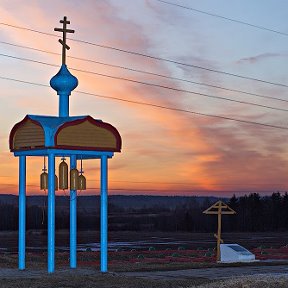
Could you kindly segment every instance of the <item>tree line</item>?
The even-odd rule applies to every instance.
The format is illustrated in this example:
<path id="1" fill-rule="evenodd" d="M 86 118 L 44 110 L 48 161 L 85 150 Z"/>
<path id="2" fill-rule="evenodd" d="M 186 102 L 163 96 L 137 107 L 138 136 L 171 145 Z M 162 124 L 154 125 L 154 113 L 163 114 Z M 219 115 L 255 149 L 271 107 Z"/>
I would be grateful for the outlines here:
<path id="1" fill-rule="evenodd" d="M 185 204 L 178 205 L 174 208 L 162 206 L 158 204 L 134 208 L 131 207 L 127 208 L 110 203 L 108 208 L 109 214 L 109 231 L 127 230 L 136 231 L 167 231 L 174 232 L 178 231 L 195 232 L 212 232 L 217 230 L 217 216 L 213 215 L 208 215 L 201 213 L 215 202 L 208 197 L 203 201 L 199 201 L 196 197 L 189 197 Z M 278 191 L 270 196 L 261 197 L 258 193 L 253 193 L 239 197 L 234 196 L 224 201 L 233 209 L 236 211 L 236 215 L 223 215 L 223 231 L 228 232 L 256 232 L 279 231 L 288 231 L 288 193 L 281 195 Z M 27 230 L 32 229 L 47 229 L 47 206 L 31 205 L 26 208 L 26 224 Z M 78 207 L 77 216 L 77 225 L 79 230 L 99 230 L 100 226 L 100 208 L 98 204 L 94 211 L 88 210 L 83 207 Z M 2 203 L 0 201 L 0 230 L 18 230 L 18 205 Z M 56 229 L 69 229 L 69 209 L 63 209 L 63 207 L 56 207 L 56 213 L 55 217 Z"/>

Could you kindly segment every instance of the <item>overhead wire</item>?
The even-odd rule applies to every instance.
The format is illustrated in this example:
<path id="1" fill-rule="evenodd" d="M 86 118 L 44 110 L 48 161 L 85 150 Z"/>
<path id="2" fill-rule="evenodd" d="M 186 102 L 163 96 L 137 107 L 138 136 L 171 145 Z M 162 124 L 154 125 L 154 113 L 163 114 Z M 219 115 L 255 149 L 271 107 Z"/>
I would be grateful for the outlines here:
<path id="1" fill-rule="evenodd" d="M 199 13 L 214 17 L 229 21 L 244 25 L 258 29 L 266 31 L 271 32 L 285 36 L 288 36 L 288 33 L 283 32 L 273 29 L 258 25 L 235 19 L 224 16 L 217 14 L 216 14 L 202 10 L 201 10 L 187 6 L 182 5 L 175 3 L 162 0 L 154 0 L 156 1 L 181 8 Z"/>
<path id="2" fill-rule="evenodd" d="M 138 52 L 115 47 L 107 45 L 99 44 L 88 41 L 78 39 L 66 38 L 72 41 L 89 45 L 102 48 L 116 51 L 133 55 L 140 56 L 156 60 L 188 67 L 194 68 L 211 72 L 218 73 L 225 75 L 239 78 L 258 82 L 267 84 L 277 86 L 288 88 L 288 84 L 272 82 L 267 80 L 260 79 L 229 72 L 218 70 L 197 65 L 182 62 L 170 59 L 155 56 L 143 53 Z M 18 26 L 6 23 L 1 22 L 0 25 L 4 25 L 8 27 L 25 30 L 32 32 L 41 34 L 49 36 L 58 37 L 58 36 L 53 34 L 21 26 Z"/>
<path id="3" fill-rule="evenodd" d="M 167 189 L 151 188 L 124 188 L 120 187 L 118 188 L 109 188 L 109 191 L 123 191 L 132 192 L 130 191 L 139 192 L 177 192 L 182 191 L 180 192 L 199 193 L 199 192 L 204 193 L 212 192 L 214 193 L 218 192 L 225 193 L 259 193 L 261 192 L 266 193 L 270 193 L 276 189 L 270 189 L 269 191 L 265 190 L 249 190 L 251 189 L 243 190 L 218 190 L 212 189 L 214 190 L 196 189 L 182 189 L 184 188 L 177 189 L 173 189 L 165 188 Z M 100 187 L 87 187 L 87 190 L 98 190 L 100 193 Z M 33 188 L 31 187 L 39 188 L 39 185 L 27 185 L 25 186 Z M 276 188 L 277 192 L 286 192 L 288 191 L 284 189 L 286 188 L 281 188 L 284 190 L 277 189 Z M 5 186 L 19 186 L 16 184 L 11 184 L 5 184 Z M 60 196 L 69 197 L 69 195 L 57 195 L 55 196 Z M 151 184 L 155 184 L 152 181 Z M 182 196 L 184 195 L 180 195 L 180 197 Z"/>
<path id="4" fill-rule="evenodd" d="M 150 103 L 131 100 L 116 97 L 101 95 L 98 94 L 81 91 L 75 90 L 76 93 L 102 98 L 106 99 L 115 100 L 123 102 L 126 102 L 134 104 L 141 105 L 149 106 L 161 109 L 175 111 L 180 112 L 202 116 L 214 118 L 236 122 L 261 126 L 264 127 L 275 128 L 284 130 L 288 130 L 288 127 L 280 126 L 258 122 L 240 119 L 230 117 L 226 116 L 211 114 L 199 112 L 178 108 L 169 107 L 167 106 Z M 46 87 L 51 87 L 49 85 L 33 82 L 23 80 L 19 79 L 0 76 L 0 79 L 4 80 L 11 81 L 37 86 Z"/>
<path id="5" fill-rule="evenodd" d="M 147 184 L 166 185 L 185 185 L 185 186 L 189 185 L 193 186 L 194 185 L 198 185 L 197 183 L 193 183 L 177 182 L 158 182 L 144 181 L 124 180 L 109 180 L 109 182 L 123 183 L 143 184 Z M 217 183 L 213 184 L 209 184 L 209 185 L 214 186 L 247 186 L 247 183 Z M 256 186 L 269 186 L 273 185 L 284 186 L 288 184 L 270 183 L 249 183 L 249 185 Z M 100 184 L 100 180 L 90 180 L 90 182 L 99 182 Z"/>
<path id="6" fill-rule="evenodd" d="M 164 89 L 171 90 L 177 92 L 186 93 L 210 98 L 232 102 L 242 104 L 254 106 L 262 108 L 280 111 L 284 112 L 288 112 L 288 109 L 282 108 L 273 107 L 266 105 L 254 103 L 246 101 L 233 99 L 225 97 L 213 95 L 210 95 L 194 91 L 176 88 L 164 85 L 151 83 L 137 80 L 133 79 L 105 74 L 92 71 L 89 71 L 76 68 L 70 67 L 70 70 L 78 71 L 79 72 L 91 74 L 112 79 L 121 80 L 144 85 Z M 58 67 L 58 65 L 45 62 L 26 58 L 14 56 L 6 54 L 0 53 L 0 56 L 11 58 L 19 60 L 31 62 L 35 63 L 54 67 Z"/>
<path id="7" fill-rule="evenodd" d="M 109 180 L 109 182 L 114 183 L 121 183 L 144 184 L 163 185 L 182 185 L 186 186 L 191 185 L 191 186 L 198 185 L 197 183 L 174 182 L 163 182 L 143 181 L 123 180 Z M 245 183 L 230 183 L 232 184 L 226 183 L 220 183 L 216 184 L 210 184 L 208 185 L 215 186 L 243 186 L 248 185 Z M 256 186 L 272 186 L 270 185 L 279 186 L 284 186 L 288 184 L 270 183 L 249 183 L 249 185 Z M 12 183 L 1 183 L 1 185 L 6 186 L 18 186 L 18 184 Z M 39 187 L 39 185 L 33 184 L 28 184 L 25 186 L 30 187 Z M 100 184 L 100 180 L 91 180 L 88 182 L 99 182 Z M 96 187 L 94 188 L 89 188 L 92 189 L 97 189 Z M 129 189 L 133 189 L 135 188 L 131 188 Z M 140 189 L 142 188 L 138 188 L 136 189 Z"/>
<path id="8" fill-rule="evenodd" d="M 141 189 L 142 188 L 137 189 L 131 188 L 109 188 L 109 190 L 114 191 L 127 191 L 132 192 L 130 191 L 137 192 L 171 192 L 194 193 L 200 193 L 198 192 L 205 193 L 215 193 L 219 192 L 224 193 L 270 193 L 275 189 L 267 190 L 248 190 L 250 189 L 244 190 L 214 190 L 194 189 L 158 189 L 149 189 L 145 188 Z M 99 187 L 90 187 L 86 189 L 89 190 L 96 190 L 100 191 Z M 286 190 L 279 190 L 281 191 L 276 190 L 279 192 L 286 192 Z M 180 195 L 181 198 L 184 195 Z"/>
<path id="9" fill-rule="evenodd" d="M 67 58 L 83 61 L 110 67 L 122 69 L 134 72 L 141 73 L 153 76 L 161 77 L 162 78 L 174 80 L 199 85 L 208 87 L 215 88 L 231 92 L 234 92 L 266 99 L 279 101 L 288 103 L 288 100 L 280 98 L 263 95 L 258 94 L 241 90 L 234 89 L 206 83 L 198 82 L 190 80 L 177 77 L 173 77 L 157 73 L 136 69 L 124 66 L 106 63 L 103 62 L 90 59 L 72 56 L 67 56 Z M 20 48 L 27 49 L 39 52 L 55 55 L 60 56 L 61 54 L 59 53 L 31 47 L 7 42 L 3 41 L 0 41 L 1 44 L 4 44 Z"/>
<path id="10" fill-rule="evenodd" d="M 266 81 L 261 79 L 253 78 L 244 76 L 211 69 L 199 66 L 183 63 L 168 59 L 153 56 L 131 51 L 124 50 L 119 48 L 102 45 L 81 40 L 71 39 L 70 40 L 97 46 L 104 48 L 111 49 L 131 54 L 147 57 L 154 59 L 173 63 L 192 67 L 209 71 L 228 75 L 265 83 L 284 87 L 288 87 L 288 85 Z M 242 120 L 223 116 L 206 114 L 196 112 L 188 110 L 167 107 L 150 103 L 141 102 L 106 96 L 80 91 L 74 91 L 79 93 L 109 99 L 128 102 L 136 104 L 146 105 L 164 109 L 173 110 L 181 112 L 191 113 L 203 116 L 214 117 L 250 124 L 260 125 L 273 128 L 288 129 L 288 128 L 284 127 L 250 121 Z M 230 91 L 233 92 L 237 92 L 255 96 L 288 102 L 287 100 L 251 93 L 227 88 L 207 84 L 194 82 L 192 81 L 174 77 L 167 76 L 151 72 L 143 71 L 126 67 L 104 63 L 91 60 L 88 61 L 103 65 L 109 66 L 152 75 L 176 80 L 188 82 L 200 85 L 203 85 Z M 195 9 L 191 9 L 199 12 L 232 21 L 269 31 L 288 36 L 288 34 L 251 24 L 217 15 L 210 14 L 202 11 L 198 11 Z M 1 79 L 8 80 L 45 87 L 51 87 L 48 85 L 30 82 L 22 80 L 5 77 L 0 77 Z M 105 77 L 114 78 L 114 76 L 88 71 L 73 69 L 79 72 L 90 73 Z M 26 30 L 51 36 L 59 37 L 53 34 L 41 32 L 33 29 L 25 28 Z M 162 85 L 157 86 L 158 87 L 169 89 L 176 91 L 190 93 L 187 91 L 170 87 L 161 87 Z M 256 105 L 261 107 L 270 108 L 282 111 L 288 111 L 285 109 L 281 109 L 270 107 L 263 105 Z M 134 82 L 136 80 L 121 78 L 123 77 L 115 77 L 116 79 L 130 81 Z M 34 62 L 54 66 L 58 66 L 52 64 L 31 60 Z M 70 58 L 86 61 L 88 59 L 83 59 L 76 57 L 70 56 Z M 156 0 L 157 1 L 173 5 L 175 4 L 166 1 Z M 154 84 L 137 81 L 136 83 L 138 83 L 147 85 Z M 21 28 L 17 26 L 0 23 L 0 24 L 10 26 L 16 28 Z M 112 190 L 128 190 L 124 188 L 109 189 Z M 150 191 L 150 189 L 138 189 L 140 190 Z M 235 192 L 248 192 L 246 191 L 232 191 Z M 60 54 L 51 52 L 51 54 Z M 202 96 L 210 97 L 204 94 Z M 39 49 L 33 49 L 35 50 L 42 51 Z M 194 93 L 198 95 L 202 93 Z M 97 188 L 89 188 L 92 189 L 99 189 Z M 182 6 L 176 4 L 175 6 Z M 244 102 L 239 102 L 242 103 L 249 104 Z"/>

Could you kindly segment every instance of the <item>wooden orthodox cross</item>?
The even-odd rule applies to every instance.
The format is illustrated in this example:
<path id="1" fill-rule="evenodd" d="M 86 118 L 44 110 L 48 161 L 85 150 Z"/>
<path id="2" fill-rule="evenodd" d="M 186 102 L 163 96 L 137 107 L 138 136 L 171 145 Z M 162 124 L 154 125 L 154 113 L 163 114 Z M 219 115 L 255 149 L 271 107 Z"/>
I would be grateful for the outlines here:
<path id="1" fill-rule="evenodd" d="M 203 212 L 205 214 L 211 214 L 218 215 L 218 229 L 217 236 L 215 233 L 214 236 L 216 237 L 217 241 L 217 261 L 220 261 L 220 243 L 223 243 L 223 240 L 221 238 L 221 218 L 222 214 L 236 214 L 236 212 L 226 204 L 225 203 L 221 201 L 217 201 L 217 202 Z"/>
<path id="2" fill-rule="evenodd" d="M 70 48 L 66 43 L 66 34 L 69 33 L 74 33 L 75 31 L 71 29 L 67 29 L 67 24 L 70 24 L 70 21 L 67 21 L 67 17 L 65 15 L 63 19 L 64 20 L 60 20 L 60 23 L 63 23 L 63 28 L 54 28 L 54 31 L 63 32 L 63 40 L 61 39 L 59 39 L 59 41 L 62 45 L 62 64 L 66 65 L 66 49 L 69 50 Z"/>

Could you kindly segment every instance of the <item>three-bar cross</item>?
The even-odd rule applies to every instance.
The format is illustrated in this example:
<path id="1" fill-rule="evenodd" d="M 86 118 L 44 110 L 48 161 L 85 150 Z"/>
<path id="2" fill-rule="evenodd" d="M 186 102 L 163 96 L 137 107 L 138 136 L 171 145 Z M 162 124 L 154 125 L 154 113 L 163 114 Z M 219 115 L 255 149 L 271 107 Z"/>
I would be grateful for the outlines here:
<path id="1" fill-rule="evenodd" d="M 66 49 L 69 50 L 70 48 L 66 43 L 66 33 L 74 33 L 75 31 L 71 29 L 67 29 L 67 24 L 70 24 L 70 21 L 67 21 L 67 17 L 65 15 L 63 19 L 64 20 L 60 20 L 60 23 L 63 23 L 63 28 L 54 28 L 54 31 L 63 32 L 63 40 L 61 39 L 59 39 L 59 41 L 62 45 L 62 65 L 64 64 L 65 66 L 66 62 Z"/>

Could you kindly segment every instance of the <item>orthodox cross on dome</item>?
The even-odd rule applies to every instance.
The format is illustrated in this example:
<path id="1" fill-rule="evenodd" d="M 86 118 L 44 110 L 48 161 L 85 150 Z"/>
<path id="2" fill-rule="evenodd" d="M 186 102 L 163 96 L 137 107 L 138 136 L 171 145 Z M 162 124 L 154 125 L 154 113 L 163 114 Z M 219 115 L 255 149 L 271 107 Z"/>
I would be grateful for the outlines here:
<path id="1" fill-rule="evenodd" d="M 66 16 L 64 16 L 63 20 L 60 20 L 60 23 L 63 23 L 63 28 L 54 28 L 54 31 L 61 32 L 63 32 L 63 40 L 61 39 L 59 39 L 59 41 L 62 45 L 62 64 L 66 65 L 66 49 L 69 50 L 70 48 L 66 43 L 66 34 L 69 33 L 74 33 L 75 31 L 76 30 L 68 29 L 67 28 L 67 24 L 70 24 L 70 21 L 68 21 Z"/>

